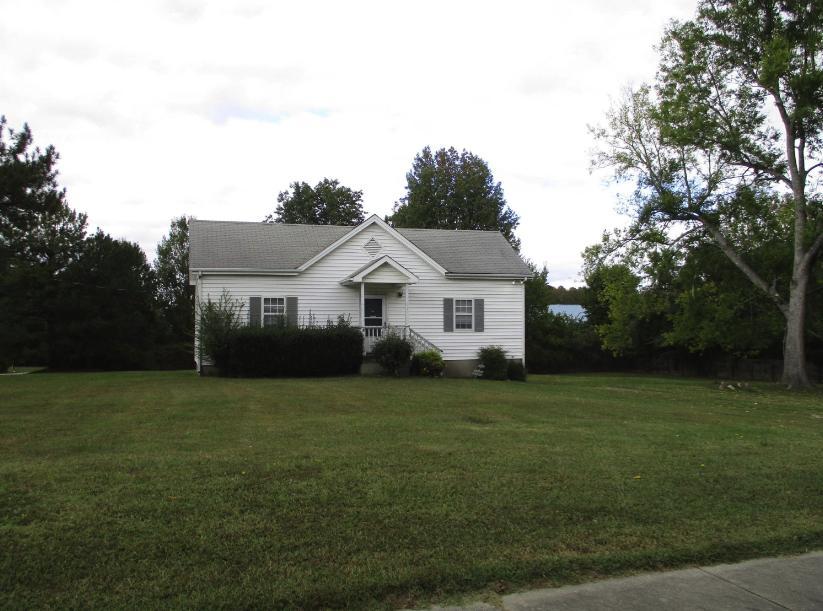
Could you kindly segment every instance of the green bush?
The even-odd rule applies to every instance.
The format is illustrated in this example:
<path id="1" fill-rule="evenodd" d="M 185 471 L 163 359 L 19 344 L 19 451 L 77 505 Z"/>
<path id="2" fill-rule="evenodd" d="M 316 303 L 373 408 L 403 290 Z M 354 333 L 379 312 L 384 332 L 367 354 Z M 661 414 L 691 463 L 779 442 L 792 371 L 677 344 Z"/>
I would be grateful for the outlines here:
<path id="1" fill-rule="evenodd" d="M 526 369 L 521 361 L 512 360 L 508 363 L 507 376 L 509 380 L 520 381 L 525 382 L 527 377 Z"/>
<path id="2" fill-rule="evenodd" d="M 480 376 L 484 379 L 499 380 L 503 380 L 507 379 L 508 373 L 508 361 L 506 353 L 502 347 L 498 346 L 487 346 L 479 349 L 478 354 L 480 364 L 478 368 L 480 371 Z"/>
<path id="3" fill-rule="evenodd" d="M 4 373 L 10 368 L 11 364 L 11 360 L 3 356 L 3 354 L 0 354 L 0 373 Z"/>
<path id="4" fill-rule="evenodd" d="M 428 350 L 413 354 L 410 371 L 412 375 L 416 375 L 434 377 L 438 377 L 442 376 L 445 369 L 445 362 L 440 353 L 436 350 Z"/>
<path id="5" fill-rule="evenodd" d="M 209 299 L 205 302 L 198 305 L 198 316 L 196 333 L 198 338 L 198 350 L 201 361 L 210 359 L 213 363 L 219 367 L 219 362 L 227 362 L 229 338 L 241 328 L 242 322 L 241 318 L 244 305 L 238 301 L 232 299 L 225 290 L 218 301 L 214 302 Z"/>
<path id="6" fill-rule="evenodd" d="M 226 335 L 225 349 L 218 351 L 214 358 L 215 364 L 222 375 L 246 377 L 305 377 L 355 374 L 359 372 L 363 356 L 363 337 L 360 331 L 347 325 L 330 325 L 323 327 L 243 327 L 232 330 Z"/>
<path id="7" fill-rule="evenodd" d="M 403 338 L 395 334 L 387 334 L 382 337 L 374 346 L 372 353 L 375 360 L 386 373 L 397 375 L 400 368 L 408 364 L 412 354 L 413 348 L 410 342 Z"/>

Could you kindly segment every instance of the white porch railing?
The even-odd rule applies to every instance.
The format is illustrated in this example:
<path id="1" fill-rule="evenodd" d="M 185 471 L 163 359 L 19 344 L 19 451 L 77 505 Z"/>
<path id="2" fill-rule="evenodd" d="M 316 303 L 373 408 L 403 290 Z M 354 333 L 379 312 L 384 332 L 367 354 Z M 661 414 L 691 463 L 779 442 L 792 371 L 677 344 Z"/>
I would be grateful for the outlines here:
<path id="1" fill-rule="evenodd" d="M 434 350 L 442 352 L 440 348 L 415 331 L 410 326 L 402 325 L 386 325 L 382 326 L 365 326 L 360 328 L 364 336 L 364 354 L 371 354 L 375 344 L 382 338 L 388 335 L 397 335 L 408 340 L 411 344 L 415 353 L 428 350 Z"/>

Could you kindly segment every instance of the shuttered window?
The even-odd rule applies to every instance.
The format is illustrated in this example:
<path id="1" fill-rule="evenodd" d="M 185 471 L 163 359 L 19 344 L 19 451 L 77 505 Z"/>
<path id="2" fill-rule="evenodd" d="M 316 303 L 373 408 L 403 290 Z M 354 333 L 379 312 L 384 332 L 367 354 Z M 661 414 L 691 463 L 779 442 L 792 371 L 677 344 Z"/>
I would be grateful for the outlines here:
<path id="1" fill-rule="evenodd" d="M 285 325 L 285 299 L 281 297 L 275 298 L 263 298 L 263 326 Z"/>
<path id="2" fill-rule="evenodd" d="M 444 324 L 443 328 L 444 332 L 463 331 L 485 332 L 485 306 L 484 299 L 467 299 L 443 298 L 443 320 Z"/>
<path id="3" fill-rule="evenodd" d="M 469 299 L 454 299 L 454 326 L 456 330 L 472 330 L 474 326 L 474 315 L 473 300 Z"/>

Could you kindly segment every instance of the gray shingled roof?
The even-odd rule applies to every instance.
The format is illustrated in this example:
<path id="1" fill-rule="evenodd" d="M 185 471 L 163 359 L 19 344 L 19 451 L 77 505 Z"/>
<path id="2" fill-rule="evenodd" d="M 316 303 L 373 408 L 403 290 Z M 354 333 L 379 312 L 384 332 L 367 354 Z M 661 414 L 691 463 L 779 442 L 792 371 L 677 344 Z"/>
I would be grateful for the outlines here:
<path id="1" fill-rule="evenodd" d="M 451 273 L 458 274 L 491 274 L 523 276 L 532 273 L 501 233 L 494 231 L 417 229 L 409 228 L 397 228 L 398 232 Z"/>
<path id="2" fill-rule="evenodd" d="M 351 230 L 349 226 L 322 226 L 243 222 L 211 221 L 194 220 L 190 229 L 190 269 L 263 269 L 275 271 L 294 270 Z"/>
<path id="3" fill-rule="evenodd" d="M 334 226 L 299 225 L 194 220 L 190 229 L 190 269 L 244 269 L 280 271 L 294 270 L 350 231 L 352 227 Z M 401 228 L 397 231 L 449 272 L 456 274 L 489 274 L 519 276 L 530 275 L 529 269 L 500 233 L 492 231 L 445 230 Z"/>

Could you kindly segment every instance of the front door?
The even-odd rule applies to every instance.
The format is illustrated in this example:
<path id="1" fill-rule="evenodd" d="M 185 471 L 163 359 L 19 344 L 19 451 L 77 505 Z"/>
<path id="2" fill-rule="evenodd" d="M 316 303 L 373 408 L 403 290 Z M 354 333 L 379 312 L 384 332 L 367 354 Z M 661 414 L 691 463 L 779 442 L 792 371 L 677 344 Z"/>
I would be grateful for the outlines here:
<path id="1" fill-rule="evenodd" d="M 375 297 L 364 297 L 364 325 L 367 327 L 382 327 L 384 323 L 384 301 L 382 296 Z"/>

